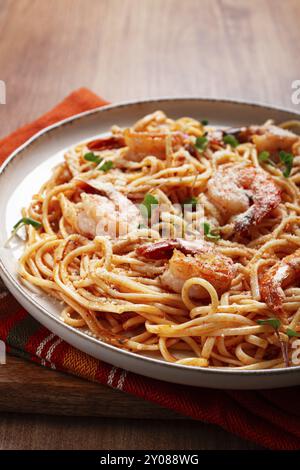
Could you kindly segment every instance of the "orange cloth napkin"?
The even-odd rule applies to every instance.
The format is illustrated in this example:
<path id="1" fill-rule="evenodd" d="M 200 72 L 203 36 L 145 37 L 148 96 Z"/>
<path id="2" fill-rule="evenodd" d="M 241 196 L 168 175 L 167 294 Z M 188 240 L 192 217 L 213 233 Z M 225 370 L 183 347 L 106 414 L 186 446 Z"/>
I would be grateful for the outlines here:
<path id="1" fill-rule="evenodd" d="M 109 102 L 97 96 L 97 95 L 85 88 L 80 88 L 72 93 L 50 111 L 43 115 L 33 122 L 23 126 L 5 138 L 0 141 L 0 163 L 2 163 L 8 155 L 25 142 L 36 133 L 48 126 L 76 114 L 93 109 L 97 107 L 109 104 Z"/>

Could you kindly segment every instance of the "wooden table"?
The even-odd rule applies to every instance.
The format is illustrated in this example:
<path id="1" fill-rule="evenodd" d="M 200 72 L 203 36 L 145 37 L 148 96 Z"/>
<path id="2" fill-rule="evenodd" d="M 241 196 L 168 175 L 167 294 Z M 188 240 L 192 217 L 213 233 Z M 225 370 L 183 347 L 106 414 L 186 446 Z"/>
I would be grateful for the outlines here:
<path id="1" fill-rule="evenodd" d="M 291 108 L 292 81 L 300 78 L 300 32 L 299 28 L 300 0 L 123 0 L 0 0 L 0 80 L 5 80 L 7 87 L 7 105 L 0 105 L 0 137 L 47 110 L 72 90 L 84 85 L 114 102 L 121 100 L 160 96 L 186 96 L 227 97 L 271 103 Z M 243 449 L 256 447 L 212 426 L 182 419 L 174 426 L 174 419 L 180 419 L 170 412 L 127 395 L 94 384 L 84 383 L 85 393 L 82 395 L 83 381 L 27 363 L 9 356 L 7 365 L 0 368 L 0 449 L 42 448 L 89 449 L 163 449 Z M 49 393 L 49 384 L 55 384 L 57 394 Z M 71 394 L 75 407 L 70 409 L 67 398 Z M 86 416 L 92 403 L 94 408 L 93 417 Z M 10 402 L 2 398 L 9 393 Z M 77 408 L 77 417 L 66 416 L 74 413 Z"/>

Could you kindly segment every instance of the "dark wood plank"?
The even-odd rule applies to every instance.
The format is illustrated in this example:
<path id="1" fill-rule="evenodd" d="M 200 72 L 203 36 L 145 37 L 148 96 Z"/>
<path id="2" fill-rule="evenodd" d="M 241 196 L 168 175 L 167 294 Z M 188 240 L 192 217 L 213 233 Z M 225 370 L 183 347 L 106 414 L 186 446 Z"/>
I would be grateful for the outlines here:
<path id="1" fill-rule="evenodd" d="M 12 356 L 8 356 L 6 365 L 0 366 L 0 412 L 10 412 L 83 416 L 152 419 L 183 419 L 176 413 L 123 392 L 92 382 L 58 372 L 46 370 L 42 367 Z"/>
<path id="2" fill-rule="evenodd" d="M 180 421 L 174 427 L 174 421 L 123 419 L 101 419 L 81 417 L 63 417 L 5 414 L 1 416 L 0 431 L 0 449 L 44 449 L 79 450 L 83 449 L 90 450 L 128 450 L 143 449 L 158 450 L 167 449 L 187 450 L 218 449 L 256 449 L 256 445 L 242 440 L 215 427 L 207 424 L 194 421 Z"/>

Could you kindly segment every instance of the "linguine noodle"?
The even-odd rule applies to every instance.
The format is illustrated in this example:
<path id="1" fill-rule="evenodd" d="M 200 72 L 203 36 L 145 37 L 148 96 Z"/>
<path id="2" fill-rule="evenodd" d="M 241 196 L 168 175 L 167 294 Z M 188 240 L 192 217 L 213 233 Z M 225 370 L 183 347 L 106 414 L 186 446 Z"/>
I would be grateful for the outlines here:
<path id="1" fill-rule="evenodd" d="M 300 328 L 300 289 L 299 285 L 300 211 L 299 189 L 300 179 L 300 144 L 297 136 L 286 130 L 282 134 L 269 122 L 260 127 L 220 130 L 191 118 L 170 119 L 160 110 L 125 129 L 114 126 L 109 136 L 81 144 L 69 150 L 50 178 L 32 198 L 30 206 L 23 210 L 23 217 L 37 222 L 38 226 L 28 225 L 24 252 L 19 263 L 19 272 L 22 278 L 62 302 L 62 319 L 67 325 L 89 331 L 91 335 L 118 347 L 164 359 L 169 362 L 192 366 L 246 369 L 269 369 L 292 365 L 292 348 Z M 294 120 L 280 129 L 300 126 Z"/>

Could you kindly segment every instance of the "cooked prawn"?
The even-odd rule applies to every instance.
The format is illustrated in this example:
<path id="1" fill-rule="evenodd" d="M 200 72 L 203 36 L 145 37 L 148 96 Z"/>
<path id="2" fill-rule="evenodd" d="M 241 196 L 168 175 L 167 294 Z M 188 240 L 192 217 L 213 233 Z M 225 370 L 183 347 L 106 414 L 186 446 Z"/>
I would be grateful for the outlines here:
<path id="1" fill-rule="evenodd" d="M 201 253 L 205 253 L 209 250 L 211 250 L 214 248 L 213 244 L 200 239 L 191 241 L 180 238 L 174 239 L 167 239 L 159 242 L 151 243 L 139 246 L 136 250 L 137 255 L 147 259 L 157 260 L 164 259 L 168 259 L 172 257 L 174 249 L 178 249 L 179 250 L 186 255 L 189 254 L 193 255 Z"/>
<path id="2" fill-rule="evenodd" d="M 142 160 L 145 156 L 154 156 L 160 159 L 166 159 L 166 146 L 167 138 L 168 134 L 159 132 L 137 132 L 131 129 L 125 129 L 124 134 L 125 142 L 129 149 L 128 153 L 128 157 L 134 161 L 138 161 Z M 171 134 L 172 145 L 174 146 L 174 149 L 178 148 L 183 143 L 184 137 L 182 133 L 178 132 L 175 132 Z"/>
<path id="3" fill-rule="evenodd" d="M 107 235 L 114 239 L 137 229 L 141 219 L 141 215 L 139 209 L 125 196 L 114 188 L 112 184 L 108 183 L 103 183 L 97 180 L 86 180 L 83 182 L 101 194 L 91 194 L 84 192 L 81 195 L 81 202 L 76 207 L 76 228 L 80 234 L 93 238 L 98 235 Z"/>
<path id="4" fill-rule="evenodd" d="M 300 247 L 295 252 L 285 257 L 263 273 L 260 279 L 260 292 L 263 300 L 285 323 L 287 320 L 287 314 L 284 310 L 283 303 L 285 296 L 283 289 L 295 282 L 300 280 Z"/>
<path id="5" fill-rule="evenodd" d="M 273 154 L 282 150 L 290 152 L 294 152 L 295 144 L 300 144 L 300 137 L 292 132 L 272 124 L 268 124 L 261 126 L 252 126 L 234 129 L 229 129 L 225 132 L 236 136 L 240 142 L 251 142 L 255 144 L 258 152 L 267 151 Z"/>
<path id="6" fill-rule="evenodd" d="M 253 135 L 252 140 L 256 147 L 258 152 L 267 151 L 274 153 L 283 150 L 288 151 L 292 151 L 293 145 L 299 140 L 299 136 L 287 130 L 273 125 L 269 125 L 258 128 L 258 132 Z"/>
<path id="7" fill-rule="evenodd" d="M 235 270 L 234 265 L 232 260 L 218 252 L 213 244 L 202 240 L 192 241 L 188 241 L 181 239 L 174 239 L 150 244 L 140 247 L 136 251 L 137 254 L 146 258 L 155 260 L 169 258 L 169 262 L 165 272 L 161 275 L 160 280 L 163 286 L 175 292 L 180 293 L 185 281 L 193 277 L 199 277 L 206 280 L 211 283 L 220 295 L 229 288 L 234 277 Z M 190 292 L 191 297 L 202 299 L 208 296 L 207 291 L 200 286 L 196 285 L 191 287 Z"/>
<path id="8" fill-rule="evenodd" d="M 118 149 L 126 146 L 125 139 L 121 136 L 106 136 L 108 137 L 103 137 L 92 141 L 87 144 L 88 149 L 91 150 L 98 151 L 107 150 Z"/>
<path id="9" fill-rule="evenodd" d="M 220 167 L 214 177 L 209 180 L 208 185 L 208 197 L 218 208 L 225 219 L 230 222 L 234 222 L 236 232 L 246 232 L 251 226 L 259 224 L 265 216 L 266 216 L 281 203 L 281 191 L 276 185 L 272 177 L 260 169 L 250 166 L 234 165 Z"/>
<path id="10" fill-rule="evenodd" d="M 193 277 L 199 277 L 206 280 L 211 283 L 219 294 L 225 292 L 230 286 L 234 276 L 234 266 L 231 259 L 216 252 L 210 251 L 193 256 L 189 255 L 184 255 L 181 251 L 175 250 L 166 270 L 160 278 L 162 285 L 176 292 L 180 293 L 185 281 Z M 191 297 L 198 298 L 206 298 L 208 295 L 207 291 L 200 286 L 192 286 L 190 290 Z"/>
<path id="11" fill-rule="evenodd" d="M 160 110 L 158 110 L 154 112 L 145 116 L 136 122 L 134 126 L 133 125 L 133 130 L 139 132 L 141 131 L 152 130 L 147 128 L 151 125 L 156 127 L 154 128 L 157 128 L 161 126 L 166 124 L 167 117 L 165 113 Z"/>

